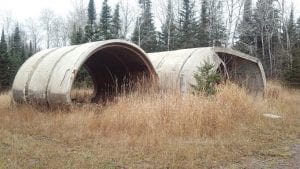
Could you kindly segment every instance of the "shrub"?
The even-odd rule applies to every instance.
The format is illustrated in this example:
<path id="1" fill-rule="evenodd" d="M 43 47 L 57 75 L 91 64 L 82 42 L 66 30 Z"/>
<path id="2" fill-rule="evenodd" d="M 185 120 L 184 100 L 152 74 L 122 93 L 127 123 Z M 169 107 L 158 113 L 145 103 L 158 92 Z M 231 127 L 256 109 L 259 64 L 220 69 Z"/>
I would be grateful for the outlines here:
<path id="1" fill-rule="evenodd" d="M 217 92 L 216 87 L 221 78 L 219 74 L 219 73 L 212 69 L 215 67 L 213 65 L 206 62 L 205 62 L 204 66 L 200 67 L 198 67 L 198 71 L 196 73 L 195 71 L 194 77 L 196 81 L 196 85 L 192 85 L 190 86 L 194 89 L 194 93 L 198 94 L 200 93 L 204 93 L 206 96 L 213 95 Z"/>

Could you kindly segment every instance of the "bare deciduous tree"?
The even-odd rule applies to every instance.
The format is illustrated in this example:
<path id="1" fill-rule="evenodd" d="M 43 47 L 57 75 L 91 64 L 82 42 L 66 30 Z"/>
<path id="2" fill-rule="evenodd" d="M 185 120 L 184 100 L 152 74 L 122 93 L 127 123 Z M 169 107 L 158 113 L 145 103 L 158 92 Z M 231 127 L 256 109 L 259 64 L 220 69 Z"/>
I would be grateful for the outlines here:
<path id="1" fill-rule="evenodd" d="M 13 14 L 12 11 L 2 11 L 0 15 L 1 17 L 1 25 L 4 30 L 6 35 L 10 35 L 11 35 L 14 29 L 14 27 L 16 23 L 16 21 L 14 17 L 13 18 Z M 7 42 L 9 42 L 10 41 L 9 36 L 7 36 Z"/>
<path id="2" fill-rule="evenodd" d="M 132 4 L 130 0 L 121 0 L 120 3 L 120 11 L 122 26 L 121 33 L 121 37 L 128 39 L 129 37 L 128 38 L 129 33 L 133 30 L 133 26 L 135 21 L 139 14 L 139 9 L 137 5 L 138 4 Z"/>
<path id="3" fill-rule="evenodd" d="M 40 26 L 36 19 L 31 18 L 27 18 L 25 24 L 26 22 L 25 28 L 26 26 L 26 31 L 29 35 L 29 38 L 32 43 L 33 52 L 36 53 L 38 51 L 40 43 L 41 43 L 42 39 L 41 30 L 40 31 Z"/>
<path id="4" fill-rule="evenodd" d="M 226 24 L 227 32 L 227 39 L 226 46 L 232 45 L 234 44 L 237 28 L 239 22 L 241 17 L 242 8 L 243 6 L 244 0 L 226 0 L 225 3 L 225 7 L 227 14 Z"/>
<path id="5" fill-rule="evenodd" d="M 50 48 L 51 34 L 52 29 L 51 31 L 52 26 L 51 26 L 55 17 L 54 11 L 50 9 L 43 9 L 41 13 L 40 21 L 41 21 L 43 29 L 44 29 L 46 36 L 46 47 L 47 49 Z"/>
<path id="6" fill-rule="evenodd" d="M 69 14 L 68 20 L 72 22 L 71 26 L 72 24 L 73 26 L 75 22 L 76 24 L 76 25 L 83 28 L 86 25 L 87 21 L 87 0 L 71 0 L 72 4 L 72 8 Z"/>

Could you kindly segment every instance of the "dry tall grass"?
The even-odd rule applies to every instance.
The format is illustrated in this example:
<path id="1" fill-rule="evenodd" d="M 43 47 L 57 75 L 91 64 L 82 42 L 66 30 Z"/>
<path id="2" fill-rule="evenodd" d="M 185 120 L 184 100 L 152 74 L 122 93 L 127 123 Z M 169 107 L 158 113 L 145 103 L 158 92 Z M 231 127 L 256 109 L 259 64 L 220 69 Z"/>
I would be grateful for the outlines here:
<path id="1" fill-rule="evenodd" d="M 294 138 L 299 137 L 300 92 L 296 90 L 286 89 L 275 83 L 270 83 L 264 98 L 252 97 L 247 92 L 233 84 L 222 85 L 218 87 L 219 92 L 215 96 L 211 97 L 188 95 L 183 96 L 175 92 L 135 92 L 125 96 L 119 96 L 116 100 L 104 106 L 93 104 L 89 104 L 78 106 L 73 106 L 68 113 L 61 110 L 50 111 L 50 110 L 41 111 L 26 105 L 10 106 L 10 96 L 6 94 L 0 96 L 0 156 L 8 155 L 4 158 L 0 158 L 5 167 L 10 167 L 15 165 L 8 161 L 8 157 L 19 161 L 17 166 L 30 167 L 32 165 L 26 165 L 29 159 L 17 154 L 28 153 L 37 154 L 41 152 L 47 153 L 39 160 L 43 162 L 34 165 L 50 168 L 55 168 L 65 164 L 66 159 L 74 162 L 69 167 L 80 168 L 107 168 L 111 167 L 154 168 L 161 167 L 182 168 L 201 168 L 221 166 L 231 166 L 235 163 L 242 165 L 240 159 L 256 153 L 269 155 L 269 148 L 282 142 L 285 137 Z M 18 145 L 10 150 L 1 150 L 1 144 L 8 144 L 13 140 L 14 144 L 27 144 L 25 143 L 15 143 L 19 139 L 28 141 L 28 137 L 36 143 L 35 145 L 28 144 L 26 149 L 20 152 L 19 148 L 24 146 Z M 40 140 L 34 136 L 41 136 L 53 141 L 53 145 L 40 145 Z M 269 119 L 263 116 L 264 113 L 271 113 L 281 115 L 282 119 Z M 63 156 L 62 150 L 69 151 L 69 148 L 74 148 L 80 154 L 74 154 Z M 86 160 L 72 161 L 78 158 L 84 158 L 87 152 L 91 157 Z M 64 159 L 57 159 L 52 156 L 59 153 Z M 53 146 L 64 147 L 59 149 L 54 148 Z M 54 152 L 48 153 L 52 147 Z"/>

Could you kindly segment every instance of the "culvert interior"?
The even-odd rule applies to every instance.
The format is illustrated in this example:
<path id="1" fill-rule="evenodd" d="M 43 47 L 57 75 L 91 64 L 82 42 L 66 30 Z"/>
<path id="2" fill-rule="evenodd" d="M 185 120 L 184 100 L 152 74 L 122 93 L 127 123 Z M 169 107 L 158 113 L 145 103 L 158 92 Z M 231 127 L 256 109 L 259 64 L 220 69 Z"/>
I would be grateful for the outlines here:
<path id="1" fill-rule="evenodd" d="M 91 102 L 100 102 L 105 101 L 113 98 L 117 95 L 122 92 L 127 92 L 133 89 L 137 83 L 145 79 L 149 79 L 151 73 L 145 63 L 139 55 L 141 55 L 134 51 L 124 47 L 120 46 L 109 46 L 98 51 L 88 58 L 81 68 L 85 68 L 91 78 L 93 85 L 90 85 L 91 88 L 87 90 L 92 90 L 92 92 L 88 91 L 91 94 L 90 97 Z M 72 98 L 73 103 L 79 100 L 76 98 Z M 76 90 L 76 86 L 73 86 L 73 90 Z"/>
<path id="2" fill-rule="evenodd" d="M 217 52 L 218 55 L 225 65 L 226 69 L 222 65 L 218 68 L 222 76 L 229 80 L 234 82 L 245 88 L 253 93 L 262 93 L 264 88 L 264 85 L 261 71 L 257 63 L 250 61 L 234 55 L 227 53 Z"/>

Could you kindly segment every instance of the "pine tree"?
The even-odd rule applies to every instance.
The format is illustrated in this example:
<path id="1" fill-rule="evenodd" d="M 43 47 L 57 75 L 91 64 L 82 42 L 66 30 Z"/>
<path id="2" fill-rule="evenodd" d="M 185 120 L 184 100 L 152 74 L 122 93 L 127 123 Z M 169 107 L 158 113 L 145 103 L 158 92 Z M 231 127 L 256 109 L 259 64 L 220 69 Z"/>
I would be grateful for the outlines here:
<path id="1" fill-rule="evenodd" d="M 215 66 L 206 62 L 205 63 L 203 66 L 200 67 L 199 66 L 197 71 L 194 75 L 194 76 L 196 83 L 195 85 L 191 85 L 191 86 L 194 90 L 195 95 L 196 94 L 200 94 L 203 93 L 207 96 L 213 95 L 216 94 L 217 90 L 216 87 L 219 82 L 220 82 L 221 78 L 220 74 L 213 69 L 214 67 Z"/>
<path id="2" fill-rule="evenodd" d="M 18 70 L 23 63 L 27 59 L 25 55 L 25 47 L 22 41 L 20 32 L 19 25 L 17 24 L 13 33 L 12 38 L 11 45 L 9 53 L 9 60 L 10 78 L 10 84 L 12 84 L 14 78 Z"/>
<path id="3" fill-rule="evenodd" d="M 76 45 L 84 43 L 85 39 L 84 41 L 84 35 L 83 31 L 81 27 L 77 28 L 76 24 L 74 24 L 73 27 L 72 33 L 70 38 L 71 40 L 71 45 Z"/>
<path id="4" fill-rule="evenodd" d="M 90 41 L 90 42 L 95 40 L 95 34 L 94 36 L 95 32 L 96 26 L 95 20 L 96 22 L 96 12 L 95 7 L 94 0 L 90 0 L 88 6 L 88 19 L 87 24 L 85 28 L 85 35 L 86 41 Z"/>
<path id="5" fill-rule="evenodd" d="M 244 7 L 242 21 L 238 28 L 239 38 L 239 40 L 234 47 L 236 49 L 245 53 L 253 55 L 254 51 L 253 52 L 254 44 L 254 30 L 253 28 L 254 24 L 252 16 L 252 0 L 245 0 L 244 5 Z"/>
<path id="6" fill-rule="evenodd" d="M 283 56 L 287 56 L 286 57 L 282 57 L 282 68 L 288 70 L 288 72 L 292 69 L 293 55 L 295 53 L 296 53 L 298 47 L 297 44 L 297 38 L 296 25 L 294 19 L 294 8 L 292 7 L 290 14 L 289 20 L 288 21 L 283 29 L 282 38 L 283 38 L 282 42 L 283 42 L 284 49 Z"/>
<path id="7" fill-rule="evenodd" d="M 212 46 L 223 46 L 226 42 L 227 35 L 226 34 L 226 28 L 225 28 L 222 16 L 223 14 L 223 9 L 222 2 L 217 0 L 218 1 L 214 0 L 212 3 L 210 14 L 210 18 L 209 23 L 210 21 L 209 36 L 209 45 Z"/>
<path id="8" fill-rule="evenodd" d="M 160 39 L 162 48 L 163 51 L 168 50 L 174 50 L 175 48 L 176 29 L 174 14 L 172 1 L 170 0 L 168 0 L 167 13 L 166 21 L 165 22 L 162 26 L 162 32 L 159 39 Z"/>
<path id="9" fill-rule="evenodd" d="M 29 42 L 28 56 L 29 57 L 30 57 L 34 54 L 33 49 L 32 41 Z"/>
<path id="10" fill-rule="evenodd" d="M 200 24 L 198 38 L 198 46 L 201 47 L 205 47 L 209 46 L 209 22 L 208 5 L 208 0 L 202 0 L 201 9 Z"/>
<path id="11" fill-rule="evenodd" d="M 155 29 L 152 12 L 151 11 L 151 1 L 149 0 L 139 0 L 139 4 L 142 10 L 141 15 L 137 20 L 136 23 L 132 38 L 132 41 L 137 44 L 147 52 L 151 52 L 158 51 L 158 41 L 157 33 Z"/>
<path id="12" fill-rule="evenodd" d="M 7 44 L 5 38 L 4 30 L 2 30 L 2 32 L 0 44 L 0 78 L 0 92 L 9 88 L 10 84 L 10 78 L 9 61 L 8 54 L 7 50 L 8 50 Z"/>
<path id="13" fill-rule="evenodd" d="M 75 23 L 73 26 L 72 33 L 70 37 L 71 42 L 71 45 L 77 45 L 81 44 L 85 42 L 84 39 L 84 33 L 81 27 L 78 27 L 78 29 Z M 80 87 L 84 87 L 81 85 L 85 85 L 86 81 L 90 80 L 90 77 L 88 71 L 82 65 L 82 67 L 79 71 L 77 75 L 76 74 L 75 86 Z"/>
<path id="14" fill-rule="evenodd" d="M 197 33 L 198 31 L 196 17 L 195 19 L 194 3 L 189 0 L 183 0 L 183 5 L 181 11 L 180 9 L 179 18 L 178 25 L 179 25 L 178 29 L 177 42 L 178 42 L 176 46 L 180 49 L 186 48 L 190 48 L 198 46 L 197 43 L 197 37 L 198 37 Z"/>
<path id="15" fill-rule="evenodd" d="M 292 25 L 296 26 L 292 29 L 295 31 L 295 44 L 292 49 L 291 53 L 293 56 L 292 61 L 290 65 L 285 73 L 284 80 L 290 85 L 295 87 L 300 88 L 300 18 L 297 19 L 297 24 L 295 25 L 296 24 L 291 24 L 291 21 L 293 19 L 290 19 L 289 24 L 289 28 L 291 28 L 291 25 Z M 294 17 L 289 17 L 292 18 Z"/>
<path id="16" fill-rule="evenodd" d="M 22 64 L 25 60 L 26 59 L 24 55 L 23 54 L 23 46 L 21 38 L 20 30 L 18 24 L 17 25 L 15 28 L 15 30 L 13 34 L 13 44 L 11 50 L 12 55 L 18 60 L 19 64 Z"/>
<path id="17" fill-rule="evenodd" d="M 98 31 L 98 35 L 100 40 L 107 40 L 112 38 L 112 31 L 111 33 L 112 22 L 111 9 L 109 5 L 108 4 L 107 0 L 104 0 L 102 5 L 102 9 L 101 13 L 99 26 Z"/>
<path id="18" fill-rule="evenodd" d="M 118 3 L 115 8 L 112 20 L 111 30 L 112 34 L 112 38 L 115 39 L 120 38 L 121 36 L 120 34 L 121 30 L 121 26 L 120 11 L 120 6 Z"/>
<path id="19" fill-rule="evenodd" d="M 296 27 L 294 19 L 294 8 L 292 7 L 290 14 L 290 15 L 287 28 L 288 30 L 289 40 L 290 38 L 291 43 L 295 43 L 296 39 Z"/>

